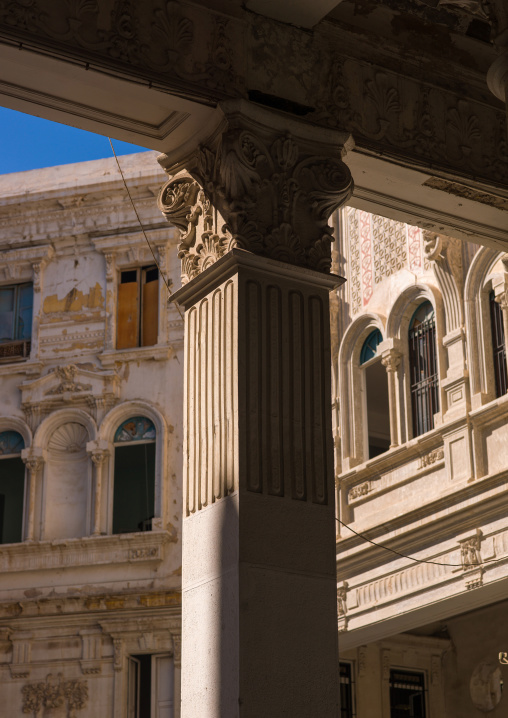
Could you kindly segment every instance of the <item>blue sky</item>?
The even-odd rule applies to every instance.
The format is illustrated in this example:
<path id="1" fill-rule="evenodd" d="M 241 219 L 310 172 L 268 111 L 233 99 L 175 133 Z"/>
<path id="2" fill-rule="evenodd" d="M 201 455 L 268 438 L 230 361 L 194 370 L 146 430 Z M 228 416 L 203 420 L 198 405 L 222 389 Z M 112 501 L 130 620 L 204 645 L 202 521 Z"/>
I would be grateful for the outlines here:
<path id="1" fill-rule="evenodd" d="M 0 107 L 0 174 L 15 172 L 94 159 L 107 158 L 112 156 L 111 148 L 107 137 L 46 120 L 12 110 Z M 115 139 L 113 143 L 118 156 L 141 151 L 145 149 Z"/>

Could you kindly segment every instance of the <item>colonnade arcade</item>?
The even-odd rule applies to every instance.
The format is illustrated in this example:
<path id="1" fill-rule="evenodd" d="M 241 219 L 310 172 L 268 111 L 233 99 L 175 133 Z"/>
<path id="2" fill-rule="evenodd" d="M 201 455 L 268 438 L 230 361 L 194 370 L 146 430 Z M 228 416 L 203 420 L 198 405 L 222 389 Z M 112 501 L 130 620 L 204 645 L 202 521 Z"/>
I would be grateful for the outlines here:
<path id="1" fill-rule="evenodd" d="M 331 428 L 329 293 L 343 281 L 331 272 L 329 215 L 346 202 L 436 231 L 506 249 L 507 157 L 505 98 L 507 75 L 508 16 L 502 0 L 489 3 L 489 12 L 479 15 L 469 2 L 451 0 L 437 12 L 408 1 L 406 14 L 394 10 L 394 2 L 378 3 L 393 28 L 377 44 L 372 42 L 380 18 L 356 12 L 355 2 L 321 3 L 310 14 L 305 3 L 273 3 L 269 11 L 261 1 L 231 5 L 151 2 L 134 11 L 127 2 L 69 4 L 40 1 L 30 4 L 13 0 L 0 7 L 1 103 L 160 150 L 160 162 L 170 177 L 159 195 L 160 210 L 182 233 L 179 249 L 184 286 L 174 297 L 185 310 L 185 383 L 182 716 L 193 717 L 337 715 L 337 632 L 333 447 Z M 444 54 L 411 40 L 413 30 L 434 29 Z M 493 34 L 495 44 L 473 37 L 479 24 Z"/>

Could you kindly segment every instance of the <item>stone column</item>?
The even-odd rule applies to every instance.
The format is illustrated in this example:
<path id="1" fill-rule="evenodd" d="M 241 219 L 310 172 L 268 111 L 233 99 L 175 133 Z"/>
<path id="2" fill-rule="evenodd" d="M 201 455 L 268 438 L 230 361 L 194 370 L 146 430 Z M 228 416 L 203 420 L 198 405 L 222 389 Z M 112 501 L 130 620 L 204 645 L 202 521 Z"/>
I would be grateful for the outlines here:
<path id="1" fill-rule="evenodd" d="M 331 232 L 327 218 L 352 192 L 352 180 L 341 156 L 347 137 L 241 101 L 223 103 L 224 121 L 215 136 L 194 154 L 176 163 L 168 155 L 160 161 L 169 172 L 184 168 L 190 172 L 177 174 L 162 188 L 159 203 L 164 215 L 183 230 L 179 249 L 185 286 L 174 296 L 185 309 L 185 354 L 182 687 L 182 718 L 306 718 L 313 716 L 336 718 L 338 710 L 338 669 L 333 452 L 331 421 L 329 291 L 343 280 L 329 273 Z"/>
<path id="2" fill-rule="evenodd" d="M 105 447 L 100 444 L 104 442 L 89 442 L 87 445 L 87 451 L 91 459 L 94 468 L 93 471 L 93 524 L 92 535 L 96 536 L 101 534 L 102 494 L 102 480 L 103 468 L 109 455 L 109 451 Z"/>
<path id="3" fill-rule="evenodd" d="M 400 364 L 401 357 L 401 353 L 393 349 L 390 349 L 382 355 L 381 361 L 387 372 L 389 401 L 390 435 L 391 440 L 389 448 L 393 448 L 399 445 L 398 418 L 397 405 L 398 407 L 398 397 L 397 392 L 398 376 L 397 371 Z"/>
<path id="4" fill-rule="evenodd" d="M 25 494 L 27 504 L 26 513 L 26 519 L 25 540 L 31 542 L 35 540 L 35 514 L 36 496 L 37 478 L 43 467 L 44 463 L 44 459 L 42 454 L 42 450 L 32 449 L 23 449 L 21 455 L 22 459 L 26 466 L 28 471 L 28 489 Z"/>

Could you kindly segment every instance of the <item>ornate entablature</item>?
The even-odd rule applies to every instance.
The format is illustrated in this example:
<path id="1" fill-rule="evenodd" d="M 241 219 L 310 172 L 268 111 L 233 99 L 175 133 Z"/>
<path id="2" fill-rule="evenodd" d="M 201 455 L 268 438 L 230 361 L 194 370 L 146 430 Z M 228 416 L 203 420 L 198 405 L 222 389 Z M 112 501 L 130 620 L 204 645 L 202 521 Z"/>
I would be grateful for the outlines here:
<path id="1" fill-rule="evenodd" d="M 231 249 L 238 248 L 266 257 L 324 272 L 330 272 L 332 232 L 328 220 L 333 211 L 346 202 L 353 190 L 353 183 L 349 169 L 342 160 L 343 151 L 351 140 L 347 135 L 311 128 L 299 122 L 246 103 L 230 101 L 222 105 L 225 119 L 218 132 L 192 156 L 175 163 L 170 157 L 162 155 L 159 161 L 170 172 L 185 166 L 189 173 L 178 173 L 164 185 L 159 196 L 159 207 L 168 220 L 177 225 L 183 234 L 179 248 L 184 281 L 191 279 Z"/>
<path id="2" fill-rule="evenodd" d="M 32 381 L 25 382 L 20 385 L 21 397 L 21 404 L 30 425 L 33 430 L 42 419 L 56 409 L 70 406 L 83 409 L 89 413 L 96 419 L 100 419 L 113 406 L 119 401 L 120 379 L 115 371 L 93 371 L 82 369 L 73 364 L 68 365 L 58 366 L 45 375 Z"/>

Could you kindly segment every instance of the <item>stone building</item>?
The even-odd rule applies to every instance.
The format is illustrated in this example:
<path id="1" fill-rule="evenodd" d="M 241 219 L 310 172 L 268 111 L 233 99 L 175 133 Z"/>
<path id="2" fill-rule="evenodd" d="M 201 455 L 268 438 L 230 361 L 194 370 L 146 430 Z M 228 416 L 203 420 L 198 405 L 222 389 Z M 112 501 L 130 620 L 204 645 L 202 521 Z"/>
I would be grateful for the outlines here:
<path id="1" fill-rule="evenodd" d="M 144 238 L 113 158 L 0 176 L 0 573 L 0 688 L 2 716 L 77 716 L 174 718 L 179 715 L 181 608 L 182 367 L 183 321 L 168 292 L 164 279 L 174 288 L 180 284 L 180 268 L 175 249 L 176 231 L 163 220 L 154 201 L 163 177 L 151 152 L 119 158 L 146 234 Z"/>
<path id="2" fill-rule="evenodd" d="M 508 266 L 506 254 L 348 207 L 342 213 L 337 265 L 348 281 L 341 289 L 337 312 L 338 338 L 334 361 L 336 430 L 337 552 L 339 644 L 344 717 L 468 718 L 485 714 L 500 716 L 506 713 L 507 697 L 501 692 L 506 670 L 498 657 L 508 646 L 506 622 L 508 579 L 508 525 L 505 494 L 508 471 L 507 375 L 505 337 L 508 326 Z"/>
<path id="3" fill-rule="evenodd" d="M 0 177 L 0 374 L 3 391 L 0 412 L 0 563 L 3 577 L 0 592 L 0 684 L 6 718 L 33 711 L 34 716 L 99 715 L 109 718 L 177 718 L 180 709 L 183 321 L 170 295 L 181 284 L 176 229 L 163 220 L 153 200 L 164 178 L 151 152 L 119 158 L 146 235 L 142 232 L 113 158 Z M 330 295 L 337 524 L 337 598 L 343 718 L 398 718 L 412 708 L 415 718 L 472 718 L 488 708 L 494 717 L 505 711 L 498 654 L 508 648 L 508 632 L 502 627 L 508 576 L 508 530 L 503 494 L 507 476 L 506 369 L 505 343 L 507 271 L 504 253 L 348 207 L 333 216 L 337 240 L 332 253 L 333 271 L 347 278 L 346 284 Z"/>
<path id="4" fill-rule="evenodd" d="M 331 274 L 331 215 L 345 205 L 505 252 L 508 191 L 507 94 L 508 66 L 508 14 L 506 0 L 173 0 L 78 0 L 1 0 L 0 5 L 0 101 L 3 105 L 128 141 L 158 151 L 169 178 L 159 196 L 159 207 L 181 233 L 180 253 L 188 283 L 177 294 L 185 319 L 183 444 L 185 512 L 182 518 L 182 718 L 308 717 L 312 713 L 335 718 L 338 708 L 336 681 L 338 664 L 334 476 L 330 391 L 329 291 L 342 281 Z M 434 383 L 443 417 L 459 409 L 465 384 L 447 387 Z M 386 447 L 387 432 L 379 427 L 371 435 L 373 448 Z M 460 353 L 461 341 L 446 329 L 451 344 L 444 354 Z M 460 443 L 449 442 L 450 455 L 465 465 Z M 371 384 L 379 379 L 379 366 L 366 372 Z M 460 362 L 454 354 L 451 378 Z"/>

